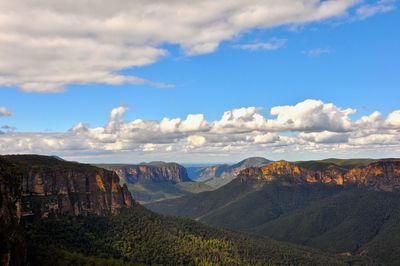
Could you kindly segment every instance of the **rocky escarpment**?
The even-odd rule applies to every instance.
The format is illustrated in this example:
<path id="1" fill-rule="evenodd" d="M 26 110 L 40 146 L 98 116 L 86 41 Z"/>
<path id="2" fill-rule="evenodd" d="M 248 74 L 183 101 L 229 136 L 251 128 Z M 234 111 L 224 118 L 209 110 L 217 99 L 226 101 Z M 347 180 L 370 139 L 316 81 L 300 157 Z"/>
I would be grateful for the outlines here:
<path id="1" fill-rule="evenodd" d="M 140 181 L 168 182 L 175 183 L 190 181 L 185 167 L 175 163 L 167 163 L 160 162 L 156 163 L 133 165 L 98 165 L 100 167 L 113 171 L 120 177 L 122 182 L 129 183 L 134 183 Z"/>
<path id="2" fill-rule="evenodd" d="M 12 155 L 8 156 L 0 156 L 0 255 L 1 265 L 26 265 L 26 256 L 27 250 L 21 220 L 28 218 L 43 218 L 52 215 L 64 214 L 75 215 L 102 215 L 110 213 L 116 214 L 123 208 L 132 206 L 133 202 L 131 195 L 126 186 L 119 186 L 119 178 L 114 172 L 88 165 L 69 162 L 54 157 L 31 155 Z"/>
<path id="3" fill-rule="evenodd" d="M 330 183 L 340 185 L 363 185 L 385 191 L 391 191 L 400 189 L 400 159 L 382 159 L 361 167 L 345 167 L 339 166 L 333 163 L 309 162 L 301 163 L 293 163 L 285 161 L 278 161 L 260 168 L 247 168 L 240 173 L 239 177 L 243 182 L 249 179 L 266 180 L 270 181 L 275 180 L 281 180 L 286 182 L 299 183 Z"/>
<path id="4" fill-rule="evenodd" d="M 21 183 L 21 174 L 16 167 L 12 165 L 7 161 L 0 157 L 0 265 L 24 265 L 26 261 L 24 242 L 22 236 L 20 223 L 21 213 L 21 189 L 20 191 Z"/>
<path id="5" fill-rule="evenodd" d="M 21 216 L 34 216 L 45 217 L 52 214 L 62 214 L 83 215 L 92 214 L 101 215 L 109 213 L 118 213 L 121 208 L 132 206 L 132 197 L 126 186 L 120 186 L 119 182 L 119 178 L 114 172 L 88 165 L 64 161 L 57 158 L 44 156 L 30 155 L 17 155 L 13 156 L 2 156 L 3 159 L 20 172 L 19 176 L 12 176 L 16 179 L 20 179 L 21 207 Z"/>

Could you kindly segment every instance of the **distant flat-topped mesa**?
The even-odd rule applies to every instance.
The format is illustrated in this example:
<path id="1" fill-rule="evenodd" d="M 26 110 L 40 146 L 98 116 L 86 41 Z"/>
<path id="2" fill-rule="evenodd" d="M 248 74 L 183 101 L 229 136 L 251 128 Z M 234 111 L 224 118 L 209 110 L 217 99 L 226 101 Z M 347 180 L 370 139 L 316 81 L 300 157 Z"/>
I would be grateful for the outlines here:
<path id="1" fill-rule="evenodd" d="M 19 215 L 26 216 L 32 215 L 35 216 L 45 217 L 51 214 L 62 214 L 83 215 L 92 214 L 101 215 L 109 213 L 118 213 L 121 208 L 133 206 L 132 197 L 126 186 L 120 186 L 119 182 L 119 178 L 114 172 L 88 165 L 65 161 L 55 157 L 32 155 L 9 155 L 0 157 L 1 170 L 0 174 L 1 192 L 2 197 L 16 202 L 9 202 L 11 205 L 16 204 Z M 6 187 L 12 182 L 15 185 L 12 190 Z"/>
<path id="2" fill-rule="evenodd" d="M 400 159 L 362 160 L 348 160 L 330 159 L 330 160 L 299 162 L 278 161 L 259 168 L 248 168 L 244 170 L 239 174 L 239 178 L 243 181 L 251 179 L 272 181 L 273 180 L 280 180 L 291 183 L 330 183 L 340 185 L 352 184 L 369 186 L 379 190 L 390 191 L 400 189 Z"/>
<path id="3" fill-rule="evenodd" d="M 109 170 L 114 171 L 120 177 L 122 182 L 129 183 L 134 183 L 140 181 L 168 182 L 175 183 L 190 181 L 186 169 L 182 166 L 176 163 L 154 162 L 149 163 L 133 164 L 132 165 L 126 164 L 100 164 L 96 166 Z"/>

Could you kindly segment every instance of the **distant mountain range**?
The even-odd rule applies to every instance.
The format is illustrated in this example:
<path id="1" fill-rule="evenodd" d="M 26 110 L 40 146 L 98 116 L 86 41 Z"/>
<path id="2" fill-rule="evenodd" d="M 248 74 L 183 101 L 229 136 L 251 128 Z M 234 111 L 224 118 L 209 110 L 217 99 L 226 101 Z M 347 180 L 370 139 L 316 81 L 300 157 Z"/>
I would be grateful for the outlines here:
<path id="1" fill-rule="evenodd" d="M 272 161 L 259 157 L 252 157 L 232 165 L 227 164 L 204 167 L 190 167 L 186 168 L 180 164 L 169 162 L 156 161 L 148 163 L 144 162 L 139 164 L 97 164 L 96 166 L 113 171 L 119 176 L 122 184 L 126 184 L 136 200 L 142 203 L 146 203 L 179 197 L 212 190 L 228 183 L 235 178 L 240 171 L 248 167 L 254 167 L 266 165 Z"/>
<path id="2" fill-rule="evenodd" d="M 250 157 L 239 162 L 231 165 L 227 164 L 219 164 L 210 166 L 190 167 L 186 168 L 190 179 L 200 182 L 204 183 L 212 187 L 217 188 L 222 186 L 228 183 L 234 179 L 243 169 L 250 167 L 260 167 L 269 164 L 271 161 L 262 157 Z"/>
<path id="3" fill-rule="evenodd" d="M 342 254 L 348 256 L 357 256 L 368 259 L 368 264 L 400 265 L 400 159 L 385 159 L 381 160 L 363 159 L 352 160 L 329 159 L 320 161 L 295 162 L 277 161 L 262 167 L 245 168 L 232 182 L 213 191 L 150 204 L 145 206 L 159 213 L 192 218 L 214 226 L 219 226 L 285 241 L 321 249 L 332 254 Z"/>

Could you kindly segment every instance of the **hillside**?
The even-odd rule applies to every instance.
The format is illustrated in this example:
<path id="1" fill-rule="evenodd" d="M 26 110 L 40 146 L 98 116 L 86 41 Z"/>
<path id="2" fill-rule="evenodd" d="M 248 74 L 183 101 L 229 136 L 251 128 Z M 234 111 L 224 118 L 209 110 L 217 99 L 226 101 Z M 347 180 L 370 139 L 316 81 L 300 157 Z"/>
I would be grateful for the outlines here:
<path id="1" fill-rule="evenodd" d="M 25 205 L 25 211 L 32 212 L 31 216 L 20 216 L 18 204 L 24 197 L 27 203 L 37 199 L 33 191 L 23 191 L 21 185 L 25 175 L 30 178 L 29 173 L 35 173 L 35 181 L 40 172 L 41 180 L 62 180 L 73 185 L 74 190 L 78 188 L 81 180 L 90 180 L 92 173 L 114 176 L 111 172 L 91 166 L 57 160 L 53 158 L 41 156 L 5 156 L 0 158 L 1 218 L 0 241 L 1 245 L 0 256 L 5 265 L 152 265 L 156 264 L 169 265 L 254 265 L 281 264 L 314 265 L 321 263 L 332 265 L 344 265 L 344 260 L 307 248 L 282 243 L 264 238 L 251 236 L 220 229 L 216 229 L 191 220 L 164 217 L 147 210 L 135 202 L 124 206 L 117 213 L 111 209 L 107 212 L 63 212 L 57 209 L 46 215 L 33 209 L 35 205 Z M 63 194 L 63 190 L 47 190 L 47 182 L 44 182 L 44 197 Z M 93 191 L 102 186 L 108 187 L 108 183 L 95 183 L 87 182 L 86 190 Z M 102 197 L 102 192 L 98 191 L 99 196 Z M 111 185 L 115 191 L 116 185 Z M 111 190 L 106 193 L 116 193 Z M 80 203 L 79 196 L 75 198 Z M 111 178 L 106 180 L 115 181 Z"/>
<path id="2" fill-rule="evenodd" d="M 385 159 L 368 162 L 362 161 L 341 162 L 329 160 L 291 163 L 283 161 L 275 162 L 260 168 L 249 168 L 242 171 L 238 178 L 217 190 L 147 205 L 151 209 L 160 213 L 171 215 L 189 217 L 209 224 L 271 237 L 280 240 L 322 249 L 332 253 L 347 253 L 366 257 L 372 261 L 389 265 L 397 265 L 400 258 L 397 248 L 400 244 L 398 233 L 400 221 L 400 193 L 399 189 L 400 171 L 400 159 Z"/>
<path id="3" fill-rule="evenodd" d="M 138 205 L 134 205 L 132 209 L 128 210 L 117 216 L 95 217 L 64 217 L 57 219 L 49 219 L 28 225 L 28 232 L 30 243 L 46 243 L 31 253 L 29 259 L 34 262 L 43 265 L 58 265 L 59 261 L 57 255 L 66 251 L 70 254 L 79 254 L 84 257 L 107 258 L 111 257 L 122 262 L 165 265 L 208 265 L 212 264 L 235 265 L 259 265 L 277 264 L 316 265 L 320 263 L 326 263 L 330 265 L 339 265 L 345 263 L 336 258 L 321 254 L 310 249 L 297 247 L 262 238 L 251 237 L 241 234 L 219 229 L 215 229 L 190 220 L 163 217 L 155 214 Z"/>
<path id="4" fill-rule="evenodd" d="M 227 164 L 221 164 L 209 166 L 195 167 L 188 167 L 188 171 L 189 177 L 193 180 L 204 183 L 214 188 L 218 188 L 228 183 L 234 179 L 242 170 L 251 167 L 260 167 L 268 164 L 272 161 L 266 159 L 262 157 L 250 157 L 239 162 L 231 165 Z"/>
<path id="5" fill-rule="evenodd" d="M 300 209 L 254 228 L 250 231 L 258 235 L 270 236 L 275 239 L 319 248 L 331 253 L 342 253 L 357 254 L 370 257 L 375 261 L 387 265 L 398 265 L 400 261 L 400 240 L 399 236 L 400 230 L 400 193 L 396 193 L 359 189 L 342 192 L 318 202 L 313 202 L 305 208 Z"/>
<path id="6" fill-rule="evenodd" d="M 212 225 L 225 227 L 237 230 L 242 230 L 253 227 L 277 218 L 286 213 L 308 205 L 310 202 L 319 200 L 333 195 L 342 191 L 342 187 L 334 185 L 325 186 L 320 184 L 307 184 L 295 186 L 289 185 L 283 185 L 278 182 L 272 182 L 253 180 L 244 183 L 238 178 L 228 184 L 214 191 L 201 193 L 176 199 L 167 200 L 144 205 L 148 208 L 159 213 L 169 215 L 187 217 L 198 220 Z"/>
<path id="7" fill-rule="evenodd" d="M 140 181 L 135 182 L 126 184 L 129 190 L 132 194 L 135 200 L 141 203 L 149 203 L 162 200 L 169 199 L 177 198 L 188 195 L 194 194 L 205 191 L 209 191 L 213 190 L 213 188 L 203 183 L 199 182 L 189 181 L 176 183 L 166 182 Z"/>

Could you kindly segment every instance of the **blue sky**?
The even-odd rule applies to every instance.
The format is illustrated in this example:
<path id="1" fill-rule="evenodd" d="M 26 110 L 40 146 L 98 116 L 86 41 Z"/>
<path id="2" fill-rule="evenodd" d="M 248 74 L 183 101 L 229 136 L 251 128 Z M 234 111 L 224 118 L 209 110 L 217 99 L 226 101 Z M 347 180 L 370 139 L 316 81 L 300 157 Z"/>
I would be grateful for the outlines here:
<path id="1" fill-rule="evenodd" d="M 137 118 L 158 119 L 165 117 L 183 117 L 190 113 L 204 113 L 208 119 L 218 119 L 225 110 L 245 106 L 254 106 L 263 107 L 268 112 L 268 108 L 276 105 L 296 103 L 309 98 L 332 102 L 339 106 L 356 108 L 361 114 L 377 110 L 386 113 L 399 107 L 400 97 L 400 74 L 400 34 L 392 28 L 400 23 L 400 13 L 396 11 L 379 15 L 360 21 L 336 25 L 331 23 L 316 23 L 294 31 L 286 27 L 270 30 L 253 30 L 232 41 L 226 42 L 214 53 L 189 57 L 184 57 L 177 47 L 169 47 L 170 55 L 156 63 L 142 68 L 130 69 L 124 72 L 155 80 L 175 84 L 175 88 L 159 89 L 144 85 L 70 85 L 67 92 L 59 94 L 44 94 L 26 93 L 10 88 L 0 90 L 0 103 L 14 111 L 13 117 L 4 119 L 3 123 L 11 124 L 22 131 L 41 131 L 45 130 L 64 131 L 70 128 L 75 123 L 83 121 L 97 127 L 106 123 L 111 109 L 123 103 L 132 108 L 125 116 L 131 119 Z M 288 40 L 284 47 L 274 51 L 250 51 L 232 48 L 233 44 L 268 40 L 274 37 Z M 318 56 L 307 56 L 301 52 L 318 48 L 329 48 L 331 52 Z"/>
<path id="2" fill-rule="evenodd" d="M 15 127 L 17 132 L 54 132 L 65 132 L 80 122 L 87 123 L 91 128 L 102 127 L 109 121 L 109 115 L 112 109 L 121 106 L 129 107 L 124 114 L 124 121 L 139 119 L 160 121 L 163 117 L 184 119 L 188 114 L 203 114 L 207 121 L 218 121 L 225 111 L 243 107 L 257 106 L 266 119 L 274 118 L 269 114 L 271 107 L 286 105 L 293 106 L 308 99 L 315 99 L 327 103 L 332 103 L 340 109 L 352 108 L 358 111 L 350 116 L 353 121 L 378 110 L 383 117 L 400 108 L 400 47 L 400 33 L 395 26 L 400 24 L 400 12 L 396 9 L 388 12 L 378 13 L 364 19 L 359 18 L 331 19 L 297 25 L 288 25 L 272 27 L 265 29 L 253 28 L 240 32 L 235 37 L 221 41 L 218 48 L 211 52 L 191 56 L 184 53 L 181 45 L 164 44 L 160 47 L 168 53 L 149 65 L 122 69 L 121 74 L 174 85 L 173 87 L 159 88 L 144 84 L 65 84 L 66 90 L 59 93 L 47 92 L 43 93 L 29 92 L 19 89 L 17 85 L 0 87 L 0 107 L 5 107 L 12 112 L 11 116 L 0 117 L 0 125 L 7 125 Z M 284 44 L 280 48 L 268 50 L 255 50 L 239 49 L 240 45 L 258 43 L 267 43 L 278 39 Z M 186 157 L 185 161 L 202 161 L 205 159 L 192 159 Z M 396 154 L 397 146 L 389 154 Z M 389 4 L 396 6 L 396 2 L 390 1 Z"/>

